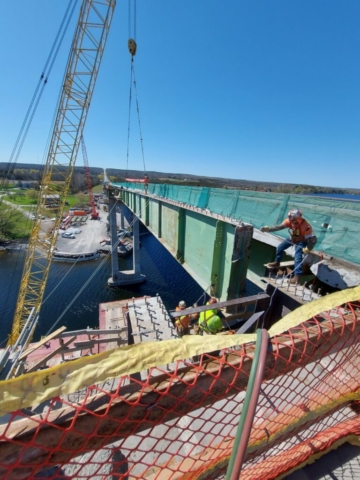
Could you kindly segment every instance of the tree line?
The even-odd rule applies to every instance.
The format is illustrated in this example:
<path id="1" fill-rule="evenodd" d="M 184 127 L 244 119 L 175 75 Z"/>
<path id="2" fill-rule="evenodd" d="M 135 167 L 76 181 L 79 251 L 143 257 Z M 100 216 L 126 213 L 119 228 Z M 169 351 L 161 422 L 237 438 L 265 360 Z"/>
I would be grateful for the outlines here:
<path id="1" fill-rule="evenodd" d="M 242 179 L 198 176 L 189 174 L 170 173 L 147 171 L 150 183 L 167 184 L 174 184 L 190 186 L 233 189 L 250 190 L 279 193 L 310 194 L 360 194 L 360 189 L 324 187 L 313 185 L 293 184 L 289 184 L 270 182 L 261 182 Z M 21 186 L 23 182 L 30 181 L 37 182 L 37 188 L 40 184 L 43 170 L 43 165 L 31 164 L 18 164 L 7 179 L 16 184 Z M 125 182 L 125 178 L 143 178 L 144 171 L 118 169 L 112 168 L 107 170 L 107 175 L 111 181 L 120 183 Z M 84 167 L 75 167 L 71 185 L 71 192 L 76 193 L 87 190 Z M 90 173 L 93 186 L 99 185 L 103 179 L 103 169 L 98 167 L 90 167 Z M 7 173 L 7 163 L 0 163 L 0 183 Z M 55 173 L 52 178 L 54 182 L 63 180 L 62 175 Z M 61 171 L 61 166 L 57 168 Z"/>

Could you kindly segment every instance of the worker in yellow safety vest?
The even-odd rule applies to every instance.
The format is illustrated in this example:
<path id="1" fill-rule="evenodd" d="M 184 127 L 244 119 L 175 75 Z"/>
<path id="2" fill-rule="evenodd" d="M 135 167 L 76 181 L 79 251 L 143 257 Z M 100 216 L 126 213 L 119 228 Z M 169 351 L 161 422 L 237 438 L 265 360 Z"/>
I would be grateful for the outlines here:
<path id="1" fill-rule="evenodd" d="M 198 324 L 198 334 L 203 335 L 203 333 L 213 335 L 219 332 L 223 329 L 223 325 L 220 317 L 217 315 L 218 309 L 215 309 L 204 311 L 200 313 Z M 217 303 L 217 299 L 215 297 L 211 297 L 207 304 L 208 305 Z"/>

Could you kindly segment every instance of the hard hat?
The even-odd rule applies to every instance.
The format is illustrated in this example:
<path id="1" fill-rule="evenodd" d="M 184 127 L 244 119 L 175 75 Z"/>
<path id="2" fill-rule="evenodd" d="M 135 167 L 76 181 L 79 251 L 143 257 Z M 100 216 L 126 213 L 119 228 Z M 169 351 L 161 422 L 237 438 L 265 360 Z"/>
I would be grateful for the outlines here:
<path id="1" fill-rule="evenodd" d="M 182 308 L 186 308 L 186 302 L 184 301 L 180 301 L 179 304 L 179 308 L 184 309 Z"/>
<path id="2" fill-rule="evenodd" d="M 288 216 L 289 220 L 292 221 L 293 221 L 302 216 L 302 211 L 301 211 L 297 209 L 293 209 L 289 211 Z"/>
<path id="3" fill-rule="evenodd" d="M 212 304 L 217 303 L 217 299 L 215 297 L 211 297 L 209 301 L 209 304 Z"/>

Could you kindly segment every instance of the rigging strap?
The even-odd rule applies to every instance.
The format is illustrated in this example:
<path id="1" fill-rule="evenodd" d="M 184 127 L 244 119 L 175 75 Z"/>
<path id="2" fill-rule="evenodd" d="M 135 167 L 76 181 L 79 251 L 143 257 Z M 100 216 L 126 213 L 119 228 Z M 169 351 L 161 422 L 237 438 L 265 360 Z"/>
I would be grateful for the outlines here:
<path id="1" fill-rule="evenodd" d="M 129 99 L 128 122 L 127 152 L 126 177 L 128 176 L 129 152 L 130 140 L 131 118 L 132 87 L 134 86 L 135 99 L 136 105 L 139 132 L 141 149 L 143 164 L 144 175 L 146 173 L 145 158 L 141 126 L 140 113 L 138 98 L 137 93 L 137 84 L 135 75 L 134 60 L 134 56 L 136 52 L 136 43 L 133 39 L 129 39 L 128 44 L 129 49 L 131 56 L 131 64 L 130 86 Z"/>
<path id="2" fill-rule="evenodd" d="M 138 119 L 138 124 L 141 148 L 143 163 L 144 175 L 147 179 L 146 173 L 145 160 L 141 127 L 140 114 L 138 99 L 137 94 L 137 87 L 135 74 L 134 61 L 134 57 L 136 54 L 137 47 L 136 40 L 136 0 L 128 0 L 128 34 L 129 38 L 128 43 L 128 48 L 131 56 L 130 79 L 129 105 L 128 116 L 128 125 L 127 148 L 126 171 L 126 177 L 128 177 L 129 154 L 131 119 L 132 86 L 134 86 L 135 97 L 136 107 Z M 132 12 L 133 14 L 133 30 L 132 27 Z"/>

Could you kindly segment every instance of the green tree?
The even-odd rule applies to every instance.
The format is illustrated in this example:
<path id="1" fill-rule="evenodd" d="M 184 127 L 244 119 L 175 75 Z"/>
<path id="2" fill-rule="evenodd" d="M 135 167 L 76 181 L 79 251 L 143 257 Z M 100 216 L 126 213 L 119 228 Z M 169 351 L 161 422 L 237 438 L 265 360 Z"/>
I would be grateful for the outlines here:
<path id="1" fill-rule="evenodd" d="M 8 194 L 8 197 L 9 201 L 15 202 L 18 195 L 18 193 L 16 190 Z"/>
<path id="2" fill-rule="evenodd" d="M 28 189 L 25 194 L 27 199 L 29 199 L 29 204 L 32 204 L 37 202 L 39 196 L 39 192 L 34 189 Z"/>
<path id="3" fill-rule="evenodd" d="M 23 219 L 23 214 L 19 211 L 12 208 L 0 201 L 0 244 L 3 244 L 16 238 L 18 233 L 18 222 Z"/>
<path id="4" fill-rule="evenodd" d="M 81 206 L 87 206 L 89 202 L 89 196 L 85 194 L 81 193 L 79 193 L 78 192 L 77 197 L 79 201 L 79 204 L 77 205 L 81 204 Z"/>

